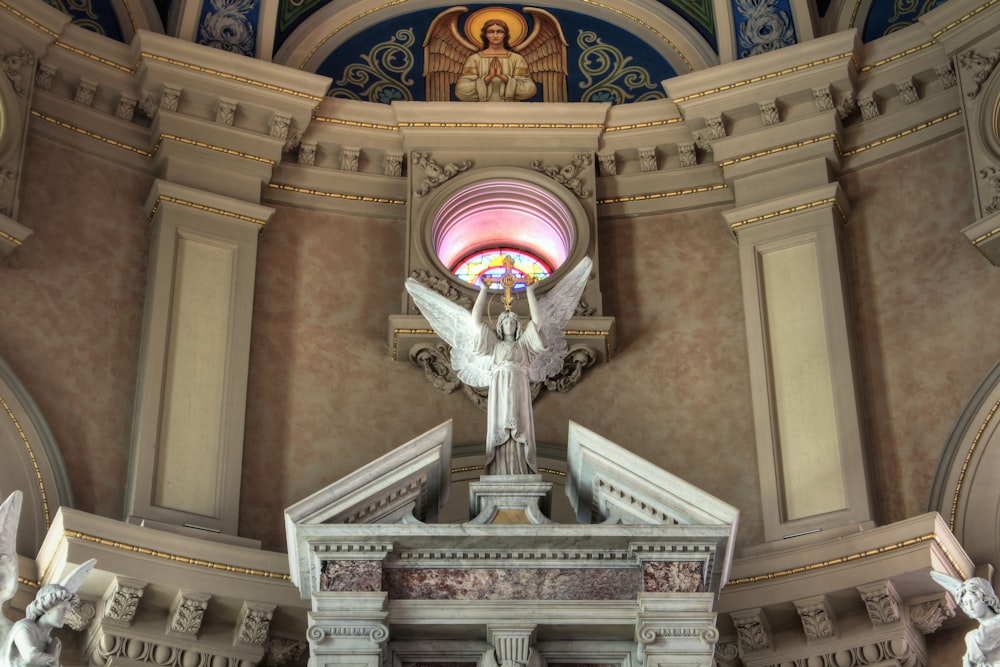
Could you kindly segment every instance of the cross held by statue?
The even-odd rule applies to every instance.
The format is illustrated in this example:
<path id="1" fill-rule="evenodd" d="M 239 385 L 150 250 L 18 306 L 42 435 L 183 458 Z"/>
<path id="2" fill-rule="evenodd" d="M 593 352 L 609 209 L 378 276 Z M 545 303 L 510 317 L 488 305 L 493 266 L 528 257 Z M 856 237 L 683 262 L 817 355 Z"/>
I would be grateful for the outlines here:
<path id="1" fill-rule="evenodd" d="M 489 276 L 484 276 L 482 282 L 486 288 L 490 288 L 494 283 L 498 283 L 502 286 L 504 293 L 502 300 L 504 304 L 504 309 L 508 311 L 512 309 L 514 298 L 513 293 L 513 289 L 518 282 L 523 283 L 527 286 L 532 284 L 537 281 L 531 276 L 518 271 L 514 267 L 514 261 L 511 255 L 506 255 L 503 260 L 503 264 L 505 268 L 504 273 L 500 275 L 499 279 L 494 279 Z"/>

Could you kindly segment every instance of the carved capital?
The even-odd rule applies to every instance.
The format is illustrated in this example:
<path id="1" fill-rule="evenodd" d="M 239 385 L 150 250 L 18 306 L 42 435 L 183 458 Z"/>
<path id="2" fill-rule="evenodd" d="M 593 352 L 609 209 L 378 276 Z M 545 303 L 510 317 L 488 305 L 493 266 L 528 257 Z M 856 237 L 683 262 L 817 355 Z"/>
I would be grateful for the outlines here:
<path id="1" fill-rule="evenodd" d="M 653 172 L 658 170 L 656 151 L 656 147 L 644 147 L 638 149 L 640 164 L 640 168 L 642 172 Z"/>
<path id="2" fill-rule="evenodd" d="M 682 143 L 678 144 L 678 148 L 680 163 L 682 167 L 689 167 L 697 165 L 697 157 L 696 146 L 694 142 Z"/>
<path id="3" fill-rule="evenodd" d="M 764 126 L 768 126 L 778 124 L 780 121 L 780 117 L 776 102 L 774 99 L 758 103 L 758 107 L 761 115 L 761 120 Z"/>
<path id="4" fill-rule="evenodd" d="M 98 85 L 97 83 L 89 80 L 81 79 L 79 83 L 75 94 L 74 101 L 85 106 L 92 106 Z"/>
<path id="5" fill-rule="evenodd" d="M 288 138 L 292 120 L 290 115 L 275 113 L 271 121 L 269 135 L 274 138 L 284 140 Z"/>
<path id="6" fill-rule="evenodd" d="M 117 576 L 109 586 L 101 600 L 102 618 L 105 622 L 109 621 L 114 624 L 124 626 L 130 625 L 136 613 L 137 609 L 147 583 L 143 581 Z"/>
<path id="7" fill-rule="evenodd" d="M 914 604 L 909 607 L 909 618 L 922 634 L 930 634 L 938 630 L 946 620 L 955 616 L 956 610 L 956 605 L 952 597 L 945 595 L 939 597 Z"/>
<path id="8" fill-rule="evenodd" d="M 211 596 L 207 594 L 183 591 L 178 593 L 171 607 L 168 619 L 167 634 L 198 635 Z"/>
<path id="9" fill-rule="evenodd" d="M 227 126 L 233 126 L 238 103 L 234 100 L 220 99 L 216 111 L 216 123 Z"/>
<path id="10" fill-rule="evenodd" d="M 165 86 L 160 99 L 159 108 L 166 111 L 176 112 L 178 110 L 180 97 L 182 92 L 182 87 Z"/>
<path id="11" fill-rule="evenodd" d="M 267 603 L 245 601 L 237 619 L 234 641 L 234 646 L 263 646 L 267 640 L 271 622 L 276 605 Z"/>
<path id="12" fill-rule="evenodd" d="M 396 152 L 387 152 L 385 156 L 384 175 L 392 177 L 401 177 L 403 173 L 403 154 Z"/>
<path id="13" fill-rule="evenodd" d="M 610 153 L 606 153 L 598 154 L 598 162 L 599 172 L 602 177 L 617 176 L 617 170 L 615 158 L 615 154 L 612 152 Z"/>
<path id="14" fill-rule="evenodd" d="M 835 107 L 833 97 L 829 85 L 827 85 L 812 89 L 816 110 L 821 112 L 833 110 Z"/>
<path id="15" fill-rule="evenodd" d="M 762 607 L 730 613 L 731 618 L 736 628 L 740 649 L 743 654 L 769 649 L 771 645 L 771 634 L 769 625 Z"/>
<path id="16" fill-rule="evenodd" d="M 308 649 L 308 643 L 300 640 L 282 637 L 274 637 L 268 641 L 263 659 L 261 664 L 265 667 L 287 667 L 295 664 Z"/>
<path id="17" fill-rule="evenodd" d="M 879 626 L 894 623 L 900 620 L 900 603 L 899 596 L 890 580 L 884 580 L 856 588 L 865 604 L 868 614 L 873 626 Z"/>
<path id="18" fill-rule="evenodd" d="M 91 601 L 81 599 L 78 603 L 71 608 L 66 617 L 66 625 L 76 631 L 82 631 L 87 629 L 96 616 L 96 605 Z"/>
<path id="19" fill-rule="evenodd" d="M 833 637 L 835 633 L 834 622 L 834 614 L 825 596 L 822 595 L 799 600 L 793 602 L 798 612 L 807 640 L 817 640 Z"/>
<path id="20" fill-rule="evenodd" d="M 317 142 L 302 142 L 299 147 L 298 158 L 298 164 L 305 166 L 314 166 L 316 157 L 317 146 Z"/>
<path id="21" fill-rule="evenodd" d="M 359 162 L 361 151 L 361 147 L 355 147 L 345 146 L 342 148 L 341 161 L 341 170 L 353 172 L 357 172 L 359 168 Z"/>
<path id="22" fill-rule="evenodd" d="M 880 116 L 880 110 L 874 94 L 869 94 L 859 98 L 858 103 L 863 120 L 871 120 Z"/>
<path id="23" fill-rule="evenodd" d="M 116 106 L 115 115 L 118 119 L 129 122 L 133 120 L 135 110 L 137 106 L 138 102 L 137 98 L 122 94 L 119 98 Z"/>

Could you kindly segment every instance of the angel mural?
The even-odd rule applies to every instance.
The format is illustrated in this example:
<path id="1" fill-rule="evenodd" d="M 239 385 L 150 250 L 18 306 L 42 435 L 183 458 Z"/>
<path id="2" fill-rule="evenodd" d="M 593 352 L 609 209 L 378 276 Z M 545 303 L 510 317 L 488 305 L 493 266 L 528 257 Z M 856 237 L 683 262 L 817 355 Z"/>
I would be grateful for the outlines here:
<path id="1" fill-rule="evenodd" d="M 965 614 L 979 623 L 979 627 L 968 632 L 966 636 L 966 652 L 963 658 L 963 667 L 1000 667 L 1000 602 L 990 582 L 980 577 L 973 577 L 964 581 L 942 573 L 930 571 L 931 578 L 951 594 Z"/>
<path id="2" fill-rule="evenodd" d="M 592 262 L 586 257 L 546 294 L 535 298 L 536 281 L 526 277 L 515 277 L 510 262 L 499 282 L 504 291 L 504 310 L 498 317 L 494 328 L 484 319 L 487 292 L 494 281 L 485 278 L 471 312 L 411 278 L 407 279 L 405 286 L 415 303 L 439 336 L 452 347 L 451 360 L 459 378 L 471 387 L 488 387 L 487 432 L 485 471 L 487 475 L 538 474 L 532 407 L 531 382 L 539 382 L 558 373 L 568 349 L 562 330 L 573 314 L 590 275 Z M 524 282 L 530 320 L 523 326 L 512 308 L 512 289 L 517 282 Z"/>
<path id="3" fill-rule="evenodd" d="M 424 57 L 426 100 L 431 101 L 447 101 L 451 99 L 451 87 L 454 86 L 455 96 L 462 101 L 517 101 L 533 98 L 540 83 L 544 102 L 564 102 L 568 100 L 567 81 L 567 44 L 557 19 L 545 10 L 528 7 L 523 10 L 533 18 L 533 28 L 529 35 L 527 21 L 522 14 L 505 7 L 487 7 L 474 11 L 464 22 L 464 34 L 459 28 L 459 16 L 467 11 L 467 7 L 457 6 L 445 10 L 433 20 L 424 41 Z"/>
<path id="4" fill-rule="evenodd" d="M 61 640 L 50 637 L 53 630 L 63 627 L 68 612 L 78 601 L 76 593 L 95 564 L 97 559 L 91 559 L 78 566 L 59 584 L 49 584 L 42 586 L 26 610 L 26 618 L 12 624 L 0 610 L 0 667 L 60 666 Z M 22 501 L 21 491 L 15 491 L 0 506 L 0 605 L 12 599 L 17 590 L 18 580 L 18 558 L 16 550 L 16 534 Z"/>

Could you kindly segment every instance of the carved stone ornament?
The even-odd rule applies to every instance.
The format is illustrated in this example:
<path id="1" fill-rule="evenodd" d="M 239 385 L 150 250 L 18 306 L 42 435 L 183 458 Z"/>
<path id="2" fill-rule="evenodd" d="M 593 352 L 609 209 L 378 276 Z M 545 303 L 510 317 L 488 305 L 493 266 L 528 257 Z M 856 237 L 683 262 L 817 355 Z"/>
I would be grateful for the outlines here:
<path id="1" fill-rule="evenodd" d="M 599 154 L 598 157 L 599 172 L 602 177 L 617 176 L 617 169 L 615 159 L 615 153 L 609 153 Z"/>
<path id="2" fill-rule="evenodd" d="M 238 105 L 237 101 L 220 99 L 218 105 L 216 112 L 216 123 L 227 126 L 232 126 L 235 118 L 235 113 Z"/>
<path id="3" fill-rule="evenodd" d="M 957 85 L 957 76 L 952 62 L 950 61 L 935 67 L 935 71 L 944 89 L 948 89 Z"/>
<path id="4" fill-rule="evenodd" d="M 206 594 L 180 592 L 175 599 L 169 615 L 168 628 L 169 632 L 193 635 L 197 635 L 200 630 L 206 609 L 211 596 Z"/>
<path id="5" fill-rule="evenodd" d="M 641 171 L 645 173 L 657 171 L 658 167 L 655 147 L 647 147 L 638 149 Z"/>
<path id="6" fill-rule="evenodd" d="M 263 646 L 267 640 L 274 611 L 276 607 L 272 604 L 244 602 L 237 621 L 236 634 L 236 644 L 256 646 Z"/>
<path id="7" fill-rule="evenodd" d="M 51 65 L 45 63 L 41 63 L 36 74 L 35 83 L 38 88 L 45 90 L 50 90 L 54 82 L 57 71 L 57 68 Z"/>
<path id="8" fill-rule="evenodd" d="M 880 112 L 878 104 L 873 94 L 869 94 L 861 97 L 858 102 L 862 117 L 863 120 L 871 120 L 880 116 Z"/>
<path id="9" fill-rule="evenodd" d="M 403 172 L 403 154 L 395 152 L 387 152 L 385 156 L 384 175 L 391 177 L 401 177 Z"/>
<path id="10" fill-rule="evenodd" d="M 473 301 L 464 295 L 447 280 L 437 276 L 432 275 L 427 271 L 423 269 L 416 269 L 410 272 L 410 277 L 452 301 L 465 308 L 471 308 Z"/>
<path id="11" fill-rule="evenodd" d="M 423 368 L 425 380 L 437 391 L 448 394 L 453 392 L 462 385 L 451 365 L 450 350 L 449 346 L 442 342 L 434 344 L 419 344 L 412 347 L 409 354 L 410 361 Z"/>
<path id="12" fill-rule="evenodd" d="M 737 641 L 721 641 L 716 644 L 714 657 L 718 667 L 735 667 L 739 658 L 739 646 Z"/>
<path id="13" fill-rule="evenodd" d="M 768 126 L 778 124 L 780 121 L 779 111 L 775 100 L 769 100 L 758 104 L 763 125 Z"/>
<path id="14" fill-rule="evenodd" d="M 412 157 L 412 164 L 422 169 L 425 176 L 415 194 L 422 196 L 428 193 L 434 188 L 446 182 L 456 175 L 470 168 L 473 164 L 471 160 L 464 160 L 461 164 L 449 163 L 443 166 L 439 164 L 426 152 L 413 152 Z"/>
<path id="15" fill-rule="evenodd" d="M 262 663 L 266 667 L 287 667 L 296 663 L 308 649 L 308 643 L 298 640 L 289 638 L 277 637 L 269 640 L 267 644 L 266 651 Z"/>
<path id="16" fill-rule="evenodd" d="M 116 118 L 130 123 L 134 117 L 134 113 L 138 103 L 138 99 L 123 94 L 119 98 L 116 107 L 115 114 Z"/>
<path id="17" fill-rule="evenodd" d="M 564 360 L 563 368 L 559 374 L 544 381 L 545 388 L 550 391 L 567 392 L 578 384 L 582 377 L 584 370 L 594 365 L 597 359 L 597 352 L 589 346 L 579 345 L 570 349 Z"/>
<path id="18" fill-rule="evenodd" d="M 834 109 L 834 103 L 832 94 L 829 86 L 822 86 L 812 89 L 817 112 L 828 111 Z"/>
<path id="19" fill-rule="evenodd" d="M 143 595 L 146 583 L 141 581 L 116 577 L 105 594 L 103 602 L 103 618 L 126 626 L 131 624 L 137 611 L 140 600 Z"/>
<path id="20" fill-rule="evenodd" d="M 834 615 L 824 595 L 795 601 L 794 604 L 798 612 L 806 637 L 811 641 L 829 638 L 834 636 Z"/>
<path id="21" fill-rule="evenodd" d="M 29 70 L 34 67 L 35 61 L 35 57 L 33 52 L 23 48 L 6 54 L 0 52 L 0 56 L 4 72 L 10 81 L 13 88 L 18 95 L 23 97 L 27 95 L 28 90 L 25 84 L 25 77 L 30 75 Z"/>
<path id="22" fill-rule="evenodd" d="M 678 148 L 680 163 L 682 167 L 691 167 L 697 165 L 697 156 L 696 147 L 694 142 L 678 144 Z"/>
<path id="23" fill-rule="evenodd" d="M 81 80 L 77 88 L 74 99 L 75 102 L 86 106 L 92 106 L 98 85 L 94 82 L 85 80 Z"/>
<path id="24" fill-rule="evenodd" d="M 873 626 L 878 626 L 896 622 L 900 619 L 900 605 L 899 598 L 892 583 L 888 580 L 856 588 L 865 604 L 868 614 Z"/>
<path id="25" fill-rule="evenodd" d="M 96 605 L 92 602 L 85 600 L 80 600 L 80 602 L 72 607 L 67 614 L 66 619 L 66 625 L 76 631 L 82 631 L 87 629 L 96 616 Z"/>
<path id="26" fill-rule="evenodd" d="M 849 92 L 843 96 L 836 105 L 836 109 L 839 117 L 843 120 L 848 118 L 858 107 L 857 101 L 853 93 L 854 92 Z"/>
<path id="27" fill-rule="evenodd" d="M 984 213 L 990 215 L 1000 210 L 1000 170 L 994 167 L 989 167 L 979 171 L 980 178 L 986 181 L 983 191 L 991 191 L 990 200 L 984 207 Z"/>
<path id="28" fill-rule="evenodd" d="M 992 49 L 988 54 L 983 55 L 973 50 L 968 51 L 958 56 L 958 63 L 961 68 L 970 72 L 971 76 L 971 82 L 970 89 L 966 91 L 966 97 L 973 100 L 979 93 L 983 84 L 989 77 L 1000 61 L 1000 47 Z"/>
<path id="29" fill-rule="evenodd" d="M 849 665 L 853 667 L 883 667 L 887 665 L 895 665 L 915 667 L 924 664 L 905 638 L 901 639 L 892 639 L 841 649 L 836 651 L 813 656 L 808 664 L 825 665 Z M 785 667 L 790 664 L 800 664 L 798 663 L 779 662 L 775 663 L 762 664 L 761 667 Z"/>
<path id="30" fill-rule="evenodd" d="M 161 110 L 176 112 L 179 106 L 179 100 L 181 95 L 182 89 L 178 87 L 165 86 L 163 90 L 159 105 Z"/>
<path id="31" fill-rule="evenodd" d="M 731 617 L 736 628 L 741 652 L 745 654 L 750 652 L 764 650 L 771 647 L 771 637 L 766 617 L 762 609 L 758 608 L 731 613 Z"/>
<path id="32" fill-rule="evenodd" d="M 919 95 L 912 77 L 911 77 L 895 83 L 896 90 L 899 94 L 902 101 L 906 104 L 912 104 L 919 101 Z"/>
<path id="33" fill-rule="evenodd" d="M 915 604 L 909 607 L 910 619 L 921 633 L 926 635 L 936 632 L 946 620 L 955 616 L 956 606 L 952 599 L 947 596 L 935 599 Z"/>
<path id="34" fill-rule="evenodd" d="M 299 147 L 298 160 L 298 164 L 305 166 L 314 166 L 315 162 L 317 147 L 317 142 L 302 142 Z"/>
<path id="35" fill-rule="evenodd" d="M 562 166 L 554 165 L 544 165 L 540 160 L 534 160 L 531 164 L 532 168 L 548 176 L 570 190 L 579 198 L 588 198 L 592 192 L 585 187 L 585 182 L 582 176 L 586 169 L 592 165 L 593 161 L 591 154 L 577 154 L 572 161 Z"/>
<path id="36" fill-rule="evenodd" d="M 704 118 L 707 132 L 707 139 L 712 140 L 722 139 L 726 137 L 726 129 L 722 114 Z"/>
<path id="37" fill-rule="evenodd" d="M 271 137 L 283 140 L 287 138 L 291 124 L 291 117 L 286 114 L 280 114 L 276 113 L 272 118 L 270 126 L 269 134 Z"/>
<path id="38" fill-rule="evenodd" d="M 359 147 L 351 147 L 345 146 L 342 148 L 341 163 L 341 170 L 344 171 L 357 172 L 359 168 L 359 161 L 361 150 Z"/>

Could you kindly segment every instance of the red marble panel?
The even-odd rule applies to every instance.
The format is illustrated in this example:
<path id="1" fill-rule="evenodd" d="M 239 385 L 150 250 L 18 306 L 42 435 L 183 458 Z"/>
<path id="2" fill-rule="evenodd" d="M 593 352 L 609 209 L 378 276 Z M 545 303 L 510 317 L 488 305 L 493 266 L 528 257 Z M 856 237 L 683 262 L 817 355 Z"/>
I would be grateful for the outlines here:
<path id="1" fill-rule="evenodd" d="M 372 560 L 357 561 L 353 560 L 329 560 L 321 562 L 319 585 L 319 591 L 336 592 L 358 591 L 363 592 L 377 592 L 381 590 L 381 562 Z"/>
<path id="2" fill-rule="evenodd" d="M 643 589 L 647 592 L 699 592 L 704 590 L 704 564 L 700 562 L 681 562 L 668 561 L 664 562 L 643 562 Z"/>
<path id="3" fill-rule="evenodd" d="M 432 569 L 385 569 L 383 575 L 383 584 L 391 599 L 522 600 L 615 600 L 632 599 L 643 589 L 639 569 L 611 568 L 474 568 L 436 568 Z"/>

